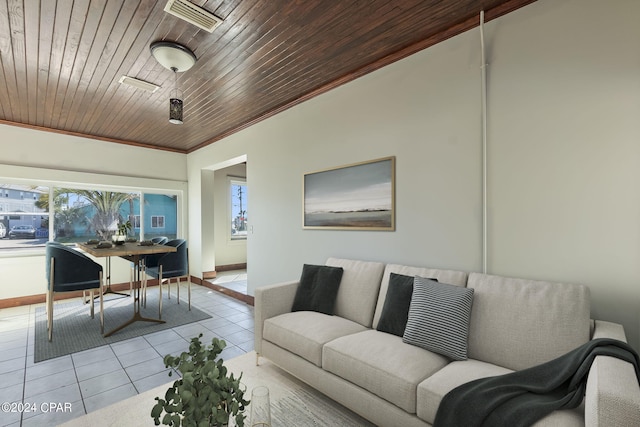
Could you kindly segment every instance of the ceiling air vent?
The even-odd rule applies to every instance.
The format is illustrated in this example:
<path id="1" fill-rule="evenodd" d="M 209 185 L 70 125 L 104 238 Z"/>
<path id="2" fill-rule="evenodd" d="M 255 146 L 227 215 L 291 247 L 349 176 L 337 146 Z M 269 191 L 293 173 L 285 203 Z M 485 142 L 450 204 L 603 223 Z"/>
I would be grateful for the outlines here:
<path id="1" fill-rule="evenodd" d="M 139 89 L 145 90 L 154 93 L 160 86 L 132 77 L 123 75 L 119 80 L 120 83 L 129 85 Z"/>
<path id="2" fill-rule="evenodd" d="M 175 16 L 209 32 L 212 32 L 216 26 L 222 22 L 221 20 L 211 13 L 204 9 L 186 0 L 169 0 L 164 8 L 165 12 L 169 13 Z"/>

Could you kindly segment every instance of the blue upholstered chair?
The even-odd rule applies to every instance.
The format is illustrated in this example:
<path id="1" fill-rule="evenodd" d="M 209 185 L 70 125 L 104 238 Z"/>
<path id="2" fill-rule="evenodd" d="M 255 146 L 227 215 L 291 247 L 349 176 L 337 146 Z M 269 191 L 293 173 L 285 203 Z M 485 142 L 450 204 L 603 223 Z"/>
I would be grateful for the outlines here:
<path id="1" fill-rule="evenodd" d="M 99 292 L 100 308 L 100 323 L 101 333 L 104 333 L 103 290 L 102 285 L 103 271 L 102 266 L 82 253 L 57 242 L 48 242 L 46 246 L 46 268 L 47 284 L 46 303 L 48 338 L 52 341 L 53 326 L 54 293 L 90 290 L 90 306 L 91 318 L 94 318 L 94 308 L 93 299 L 95 290 Z"/>
<path id="2" fill-rule="evenodd" d="M 167 237 L 163 236 L 159 236 L 151 239 L 152 242 L 156 244 L 166 244 L 169 240 Z"/>
<path id="3" fill-rule="evenodd" d="M 191 289 L 189 277 L 188 260 L 188 251 L 186 239 L 175 239 L 167 242 L 166 245 L 176 247 L 177 251 L 164 254 L 149 261 L 153 265 L 145 265 L 145 274 L 158 279 L 159 293 L 159 315 L 161 318 L 162 310 L 162 285 L 164 280 L 167 280 L 169 299 L 171 295 L 170 288 L 170 278 L 177 278 L 177 293 L 178 305 L 180 302 L 180 284 L 182 278 L 186 278 L 188 287 L 188 299 L 189 311 L 191 308 Z"/>

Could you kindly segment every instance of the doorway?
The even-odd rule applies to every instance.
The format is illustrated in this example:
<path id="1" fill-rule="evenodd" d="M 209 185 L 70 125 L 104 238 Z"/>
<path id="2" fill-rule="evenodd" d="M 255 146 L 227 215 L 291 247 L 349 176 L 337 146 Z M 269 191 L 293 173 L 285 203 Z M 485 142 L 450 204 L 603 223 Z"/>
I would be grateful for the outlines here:
<path id="1" fill-rule="evenodd" d="M 246 181 L 247 163 L 245 157 L 232 164 L 227 163 L 218 167 L 203 173 L 203 222 L 206 217 L 207 226 L 203 225 L 203 262 L 206 257 L 208 265 L 208 274 L 204 274 L 204 278 L 211 284 L 213 288 L 242 300 L 248 295 L 247 286 L 247 242 L 249 222 L 249 189 Z"/>

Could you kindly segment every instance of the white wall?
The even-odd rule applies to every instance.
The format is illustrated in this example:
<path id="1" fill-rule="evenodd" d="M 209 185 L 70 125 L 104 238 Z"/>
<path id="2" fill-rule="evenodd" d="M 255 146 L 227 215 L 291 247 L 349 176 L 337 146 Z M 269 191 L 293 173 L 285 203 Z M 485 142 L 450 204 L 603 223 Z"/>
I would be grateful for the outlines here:
<path id="1" fill-rule="evenodd" d="M 23 166 L 64 171 L 86 172 L 94 174 L 101 174 L 180 181 L 186 181 L 186 166 L 185 155 L 161 150 L 154 150 L 138 147 L 49 132 L 40 131 L 14 126 L 0 124 L 0 137 L 2 148 L 0 152 L 0 176 L 4 175 L 2 169 L 3 165 Z"/>
<path id="2" fill-rule="evenodd" d="M 186 221 L 187 198 L 186 171 L 186 155 L 123 145 L 0 124 L 0 138 L 2 145 L 0 152 L 0 183 L 19 183 L 45 185 L 87 185 L 108 186 L 113 189 L 123 189 L 133 188 L 149 191 L 161 189 L 180 192 L 182 201 L 179 214 L 184 235 L 188 233 Z M 18 254 L 0 254 L 0 299 L 4 299 L 44 293 L 46 288 L 44 249 Z M 129 282 L 129 263 L 123 260 L 113 260 L 112 283 Z M 101 258 L 100 262 L 104 267 L 105 263 Z"/>
<path id="3" fill-rule="evenodd" d="M 494 25 L 492 29 L 492 53 L 490 59 L 490 204 L 489 268 L 493 273 L 587 284 L 591 288 L 593 317 L 624 323 L 629 340 L 638 348 L 640 340 L 640 51 L 638 44 L 640 37 L 640 3 L 636 0 L 565 0 L 561 2 L 546 1 L 531 5 Z"/>
<path id="4" fill-rule="evenodd" d="M 479 32 L 477 28 L 368 75 L 188 155 L 189 193 L 200 189 L 200 170 L 242 155 L 247 155 L 253 231 L 248 240 L 249 294 L 258 286 L 298 277 L 303 263 L 322 263 L 328 255 L 477 271 L 482 269 L 482 217 Z M 488 63 L 488 210 L 488 273 L 588 284 L 591 288 L 593 317 L 624 323 L 631 344 L 639 346 L 640 216 L 640 119 L 640 28 L 635 21 L 640 14 L 640 2 L 633 0 L 542 0 L 486 24 Z M 301 222 L 302 175 L 307 172 L 395 154 L 396 158 L 397 231 L 391 232 L 302 230 Z M 199 200 L 190 200 L 191 249 L 200 245 Z M 196 248 L 191 266 L 199 263 Z"/>

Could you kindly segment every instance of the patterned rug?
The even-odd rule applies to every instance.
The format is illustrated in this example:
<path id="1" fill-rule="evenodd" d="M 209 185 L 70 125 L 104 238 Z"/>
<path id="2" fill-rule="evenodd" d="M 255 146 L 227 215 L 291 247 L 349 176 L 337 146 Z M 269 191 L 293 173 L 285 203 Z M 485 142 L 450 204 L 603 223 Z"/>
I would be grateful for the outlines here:
<path id="1" fill-rule="evenodd" d="M 236 376 L 243 372 L 242 382 L 247 388 L 247 399 L 251 397 L 251 390 L 255 387 L 264 385 L 269 388 L 271 415 L 271 427 L 371 427 L 375 426 L 353 412 L 328 398 L 279 368 L 264 358 L 260 358 L 260 366 L 255 365 L 256 355 L 253 351 L 241 356 L 225 361 L 225 364 Z M 61 425 L 65 427 L 99 427 L 133 425 L 141 427 L 154 425 L 153 420 L 150 416 L 151 409 L 155 403 L 154 397 L 163 396 L 172 381 L 165 386 L 161 386 L 94 412 L 81 416 Z M 250 426 L 250 406 L 246 411 L 245 426 Z M 229 427 L 235 426 L 235 422 L 231 422 Z"/>
<path id="2" fill-rule="evenodd" d="M 99 310 L 99 304 L 97 298 L 95 304 L 95 319 L 90 318 L 90 306 L 83 303 L 79 297 L 70 302 L 54 302 L 53 339 L 49 343 L 46 324 L 46 310 L 44 306 L 36 308 L 34 363 L 38 362 L 143 335 L 206 319 L 212 316 L 192 306 L 189 312 L 187 301 L 181 298 L 181 303 L 177 304 L 174 293 L 169 301 L 164 293 L 162 319 L 166 323 L 156 323 L 139 321 L 132 324 L 106 338 L 100 333 Z M 104 327 L 105 333 L 114 329 L 129 319 L 133 316 L 133 302 L 131 297 L 107 294 L 104 303 Z M 150 290 L 148 294 L 147 309 L 143 308 L 141 312 L 142 316 L 154 318 L 158 318 L 158 305 L 157 292 Z"/>

